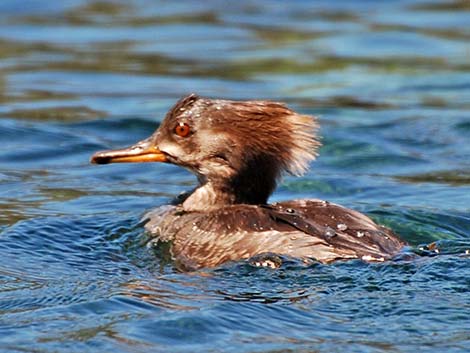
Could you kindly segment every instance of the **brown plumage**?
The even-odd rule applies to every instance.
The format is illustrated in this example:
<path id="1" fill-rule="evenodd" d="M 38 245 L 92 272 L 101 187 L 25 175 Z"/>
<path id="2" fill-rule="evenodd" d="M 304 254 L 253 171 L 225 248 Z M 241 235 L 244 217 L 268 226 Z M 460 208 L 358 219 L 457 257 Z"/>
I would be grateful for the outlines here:
<path id="1" fill-rule="evenodd" d="M 265 253 L 273 253 L 328 263 L 335 260 L 359 258 L 368 261 L 384 261 L 398 252 L 405 244 L 389 230 L 376 224 L 368 217 L 355 211 L 321 200 L 297 200 L 271 204 L 266 203 L 283 171 L 299 176 L 306 171 L 309 162 L 316 158 L 316 150 L 320 144 L 314 136 L 318 125 L 313 117 L 296 113 L 280 103 L 265 101 L 234 101 L 205 99 L 190 95 L 180 100 L 168 113 L 157 131 L 150 137 L 127 149 L 95 153 L 91 161 L 98 164 L 117 162 L 143 162 L 156 161 L 176 164 L 188 169 L 198 177 L 199 186 L 173 206 L 163 206 L 149 213 L 146 229 L 154 235 L 156 242 L 170 242 L 173 259 L 183 268 L 190 269 L 216 266 L 228 261 L 244 259 Z"/>

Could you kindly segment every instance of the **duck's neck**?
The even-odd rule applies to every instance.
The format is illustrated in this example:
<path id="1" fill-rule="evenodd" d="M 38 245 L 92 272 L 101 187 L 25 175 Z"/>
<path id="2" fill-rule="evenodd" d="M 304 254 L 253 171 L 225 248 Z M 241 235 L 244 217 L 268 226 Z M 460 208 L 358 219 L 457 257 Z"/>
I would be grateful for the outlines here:
<path id="1" fill-rule="evenodd" d="M 202 181 L 201 183 L 183 203 L 183 208 L 187 211 L 207 211 L 221 208 L 229 205 L 240 204 L 250 204 L 255 205 L 267 203 L 268 198 L 276 186 L 276 171 L 272 171 L 261 166 L 248 169 L 243 173 L 238 173 L 236 176 L 229 179 L 219 179 Z"/>
<path id="2" fill-rule="evenodd" d="M 209 182 L 206 183 L 198 187 L 184 200 L 183 205 L 184 210 L 189 212 L 194 211 L 207 211 L 220 208 L 226 205 L 233 204 L 233 195 L 231 195 L 215 188 L 213 184 Z"/>

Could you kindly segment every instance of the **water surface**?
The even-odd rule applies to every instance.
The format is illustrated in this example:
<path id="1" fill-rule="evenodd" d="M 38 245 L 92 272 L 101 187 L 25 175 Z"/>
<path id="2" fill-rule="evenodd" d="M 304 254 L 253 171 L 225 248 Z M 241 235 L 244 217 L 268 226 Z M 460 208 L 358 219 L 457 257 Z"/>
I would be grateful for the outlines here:
<path id="1" fill-rule="evenodd" d="M 465 352 L 470 344 L 469 254 L 470 244 L 470 55 L 469 6 L 467 1 L 335 1 L 191 2 L 66 0 L 58 2 L 4 1 L 0 3 L 0 350 L 7 352 L 209 352 L 341 352 Z M 271 200 L 318 197 L 356 209 L 391 227 L 411 244 L 403 256 L 392 263 L 369 264 L 359 261 L 306 267 L 290 259 L 275 271 L 241 262 L 194 273 L 178 273 L 169 261 L 144 246 L 147 238 L 139 221 L 145 212 L 195 185 L 195 177 L 171 165 L 89 165 L 89 156 L 97 150 L 125 146 L 150 135 L 176 99 L 190 92 L 230 99 L 272 99 L 286 102 L 297 111 L 319 116 L 323 146 L 310 172 L 301 178 L 285 177 Z M 410 260 L 411 251 L 426 255 Z M 419 249 L 434 241 L 437 247 Z"/>

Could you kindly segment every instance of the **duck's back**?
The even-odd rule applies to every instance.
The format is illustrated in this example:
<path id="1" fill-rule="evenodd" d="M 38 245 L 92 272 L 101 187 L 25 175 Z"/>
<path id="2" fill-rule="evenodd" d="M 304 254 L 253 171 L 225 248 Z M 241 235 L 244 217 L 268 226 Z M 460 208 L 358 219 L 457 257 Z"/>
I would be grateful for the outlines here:
<path id="1" fill-rule="evenodd" d="M 145 228 L 155 236 L 155 240 L 172 243 L 172 256 L 180 264 L 191 269 L 216 266 L 228 261 L 234 261 L 247 258 L 264 253 L 275 253 L 299 258 L 312 259 L 327 263 L 337 260 L 358 258 L 368 261 L 384 261 L 394 255 L 405 245 L 392 231 L 375 223 L 365 215 L 329 202 L 318 200 L 296 200 L 262 206 L 246 205 L 227 206 L 212 212 L 185 212 L 178 206 L 163 206 L 147 214 L 148 221 Z"/>
<path id="2" fill-rule="evenodd" d="M 336 260 L 357 258 L 369 261 L 384 261 L 398 252 L 405 244 L 388 229 L 378 225 L 366 216 L 360 213 L 329 202 L 318 200 L 295 200 L 262 206 L 248 205 L 231 205 L 209 212 L 184 212 L 180 206 L 163 206 L 147 214 L 148 221 L 145 228 L 155 236 L 155 241 L 172 242 L 171 250 L 174 260 L 184 267 L 191 269 L 216 266 L 226 262 L 249 258 L 264 253 L 272 253 L 305 259 L 315 259 L 326 264 Z"/>

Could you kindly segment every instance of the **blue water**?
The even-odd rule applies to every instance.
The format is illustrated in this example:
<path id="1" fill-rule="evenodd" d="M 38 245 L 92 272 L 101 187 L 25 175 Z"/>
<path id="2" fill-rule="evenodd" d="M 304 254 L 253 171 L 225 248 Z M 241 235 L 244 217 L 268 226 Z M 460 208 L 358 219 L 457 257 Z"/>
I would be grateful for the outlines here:
<path id="1" fill-rule="evenodd" d="M 26 1 L 2 0 L 0 9 L 0 352 L 466 352 L 470 350 L 470 222 L 470 9 L 467 1 L 243 1 L 229 2 L 207 1 Z M 290 259 L 278 270 L 254 267 L 244 261 L 194 273 L 178 273 L 169 261 L 145 246 L 147 238 L 139 219 L 147 211 L 195 185 L 195 177 L 172 165 L 89 165 L 89 155 L 98 150 L 126 146 L 151 134 L 173 102 L 189 92 L 230 99 L 270 99 L 287 102 L 294 110 L 319 116 L 323 146 L 309 173 L 300 178 L 285 177 L 271 200 L 318 197 L 362 211 L 398 232 L 411 246 L 393 263 L 370 264 L 357 261 L 307 267 Z M 410 259 L 411 251 L 425 255 Z M 429 251 L 423 246 L 436 241 Z"/>

